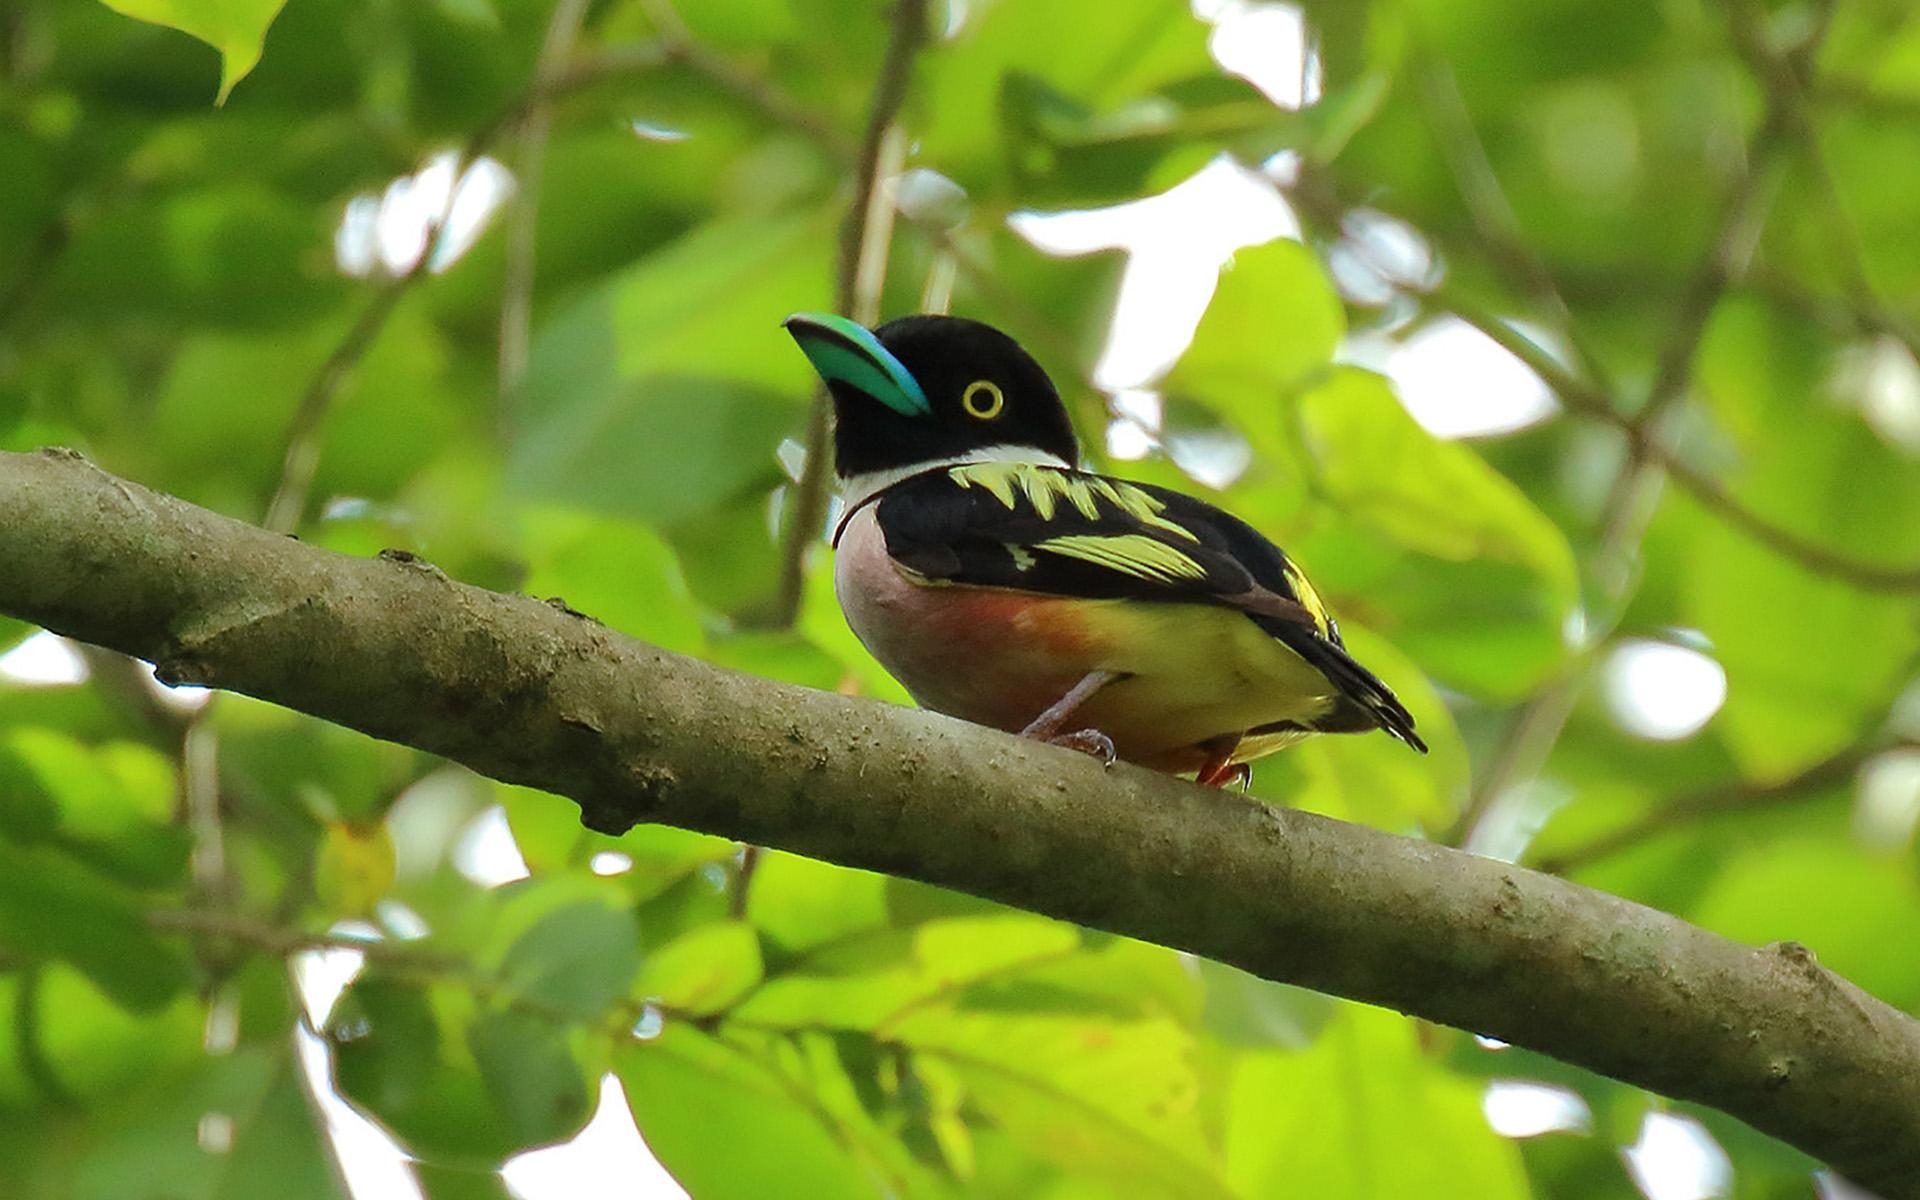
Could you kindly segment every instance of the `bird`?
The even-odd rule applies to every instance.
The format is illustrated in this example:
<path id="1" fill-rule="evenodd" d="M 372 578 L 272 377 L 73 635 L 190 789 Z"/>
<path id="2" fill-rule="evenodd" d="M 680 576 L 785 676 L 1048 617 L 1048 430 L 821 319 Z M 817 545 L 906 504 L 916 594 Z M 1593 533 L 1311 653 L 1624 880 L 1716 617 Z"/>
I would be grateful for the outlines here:
<path id="1" fill-rule="evenodd" d="M 1256 529 L 1211 503 L 1178 491 L 1086 471 L 1064 403 L 1045 370 L 1013 337 L 985 323 L 951 315 L 906 315 L 871 329 L 839 315 L 799 312 L 782 323 L 831 394 L 841 506 L 833 528 L 835 594 L 856 637 L 922 707 L 1000 730 L 1220 786 L 1249 783 L 1250 762 L 1319 733 L 1384 732 L 1425 754 L 1412 717 L 1390 688 L 1346 651 L 1334 617 L 1298 565 Z"/>

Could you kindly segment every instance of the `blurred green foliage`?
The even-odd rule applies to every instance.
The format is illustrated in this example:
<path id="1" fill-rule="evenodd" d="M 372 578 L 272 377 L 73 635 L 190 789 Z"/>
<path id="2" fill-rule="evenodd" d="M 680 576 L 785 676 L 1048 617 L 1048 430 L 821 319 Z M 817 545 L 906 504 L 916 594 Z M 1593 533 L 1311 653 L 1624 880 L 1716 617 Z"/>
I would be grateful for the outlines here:
<path id="1" fill-rule="evenodd" d="M 1309 563 L 1358 652 L 1406 697 L 1435 751 L 1422 761 L 1382 737 L 1319 739 L 1259 767 L 1267 799 L 1523 857 L 1753 942 L 1794 937 L 1889 1002 L 1920 1012 L 1920 851 L 1915 842 L 1917 594 L 1854 569 L 1920 561 L 1920 18 L 1904 0 L 1691 0 L 1653 7 L 1560 0 L 1306 0 L 1312 102 L 1284 108 L 1214 62 L 1208 23 L 1166 0 L 956 0 L 934 8 L 902 116 L 906 162 L 951 181 L 895 229 L 881 307 L 899 314 L 950 278 L 952 309 L 1006 326 L 1053 370 L 1096 450 L 1111 409 L 1089 382 L 1113 311 L 1118 255 L 1049 259 L 1008 230 L 1009 214 L 1108 205 L 1164 191 L 1218 157 L 1267 174 L 1301 219 L 1303 237 L 1242 250 L 1169 375 L 1163 435 L 1245 451 L 1220 498 Z M 98 656 L 83 687 L 0 682 L 0 1195 L 145 1200 L 343 1194 L 293 1036 L 326 1040 L 338 1092 L 394 1135 L 430 1196 L 503 1195 L 502 1162 L 579 1130 L 612 1072 L 652 1150 L 694 1196 L 1634 1196 L 1618 1150 L 1662 1101 L 1542 1059 L 969 898 L 768 852 L 748 878 L 738 846 L 666 828 L 591 834 L 567 801 L 462 775 L 413 753 L 234 696 L 194 710 L 159 699 L 126 664 Z M 551 596 L 655 644 L 779 679 L 904 701 L 839 620 L 823 547 L 808 558 L 797 626 L 767 629 L 811 380 L 776 321 L 834 296 L 834 244 L 892 13 L 873 0 L 562 0 L 20 1 L 0 18 L 0 446 L 77 445 L 112 471 L 253 521 L 283 484 L 289 437 L 316 456 L 297 533 L 353 554 L 404 547 L 475 583 Z M 1660 487 L 1656 454 L 1578 412 L 1470 443 L 1430 434 L 1353 346 L 1394 347 L 1447 311 L 1531 336 L 1713 488 Z M 1702 730 L 1662 741 L 1630 733 L 1605 687 L 1614 646 L 1637 639 L 1703 648 L 1726 672 L 1726 703 Z M 373 214 L 413 206 L 415 239 L 447 202 L 414 176 L 445 152 L 498 159 L 517 190 L 464 254 L 383 262 Z M 1568 1087 L 1590 1108 L 1584 1126 L 1520 1141 L 1494 1133 L 1479 1106 L 1495 1078 Z M 1810 1162 L 1720 1117 L 1698 1113 L 1729 1153 L 1737 1198 L 1808 1196 Z M 293 980 L 323 948 L 381 938 L 331 1011 L 311 1011 Z M 529 874 L 503 885 L 472 868 L 472 846 L 500 808 Z M 1390 269 L 1355 209 L 1398 221 L 1429 267 Z M 1156 445 L 1118 471 L 1206 491 Z M 1727 516 L 1726 505 L 1817 550 L 1786 554 Z M 33 631 L 0 619 L 0 651 Z"/>

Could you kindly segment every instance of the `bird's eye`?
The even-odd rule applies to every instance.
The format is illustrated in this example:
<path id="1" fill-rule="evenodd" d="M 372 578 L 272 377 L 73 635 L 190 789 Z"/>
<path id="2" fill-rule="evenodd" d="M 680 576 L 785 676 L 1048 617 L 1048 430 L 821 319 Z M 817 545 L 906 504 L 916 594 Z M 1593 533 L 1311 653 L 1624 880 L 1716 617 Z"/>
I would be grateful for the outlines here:
<path id="1" fill-rule="evenodd" d="M 962 406 L 969 415 L 982 420 L 992 420 L 1001 413 L 1005 402 L 1001 388 L 990 380 L 978 380 L 968 385 L 962 396 Z"/>

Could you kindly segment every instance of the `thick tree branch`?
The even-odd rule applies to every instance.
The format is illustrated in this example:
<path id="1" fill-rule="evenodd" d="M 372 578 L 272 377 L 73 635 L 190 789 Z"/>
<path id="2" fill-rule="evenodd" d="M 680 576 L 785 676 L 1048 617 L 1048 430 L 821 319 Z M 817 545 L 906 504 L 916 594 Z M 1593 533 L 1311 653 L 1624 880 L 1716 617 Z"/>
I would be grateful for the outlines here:
<path id="1" fill-rule="evenodd" d="M 673 824 L 948 886 L 1054 916 L 1200 953 L 1263 975 L 1498 1037 L 1669 1095 L 1716 1106 L 1806 1150 L 1891 1200 L 1920 1200 L 1920 1024 L 1855 988 L 1791 943 L 1748 949 L 1663 914 L 1531 871 L 1124 767 L 1106 771 L 1090 759 L 933 715 L 766 682 L 649 648 L 553 605 L 464 586 L 408 555 L 351 559 L 245 525 L 107 475 L 67 451 L 0 455 L 0 611 L 158 663 L 164 678 L 237 690 L 453 759 L 487 775 L 572 796 L 593 828 L 618 831 L 643 820 Z"/>

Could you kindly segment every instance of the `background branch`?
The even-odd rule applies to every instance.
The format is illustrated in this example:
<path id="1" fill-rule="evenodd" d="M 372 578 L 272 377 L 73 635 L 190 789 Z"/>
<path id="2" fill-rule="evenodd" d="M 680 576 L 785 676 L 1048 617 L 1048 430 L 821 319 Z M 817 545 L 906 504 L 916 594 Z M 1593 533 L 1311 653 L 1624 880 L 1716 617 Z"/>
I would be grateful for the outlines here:
<path id="1" fill-rule="evenodd" d="M 1674 307 L 1671 331 L 1660 348 L 1645 401 L 1630 416 L 1598 385 L 1580 388 L 1587 416 L 1605 414 L 1628 435 L 1626 452 L 1599 511 L 1599 543 L 1594 553 L 1587 625 L 1594 632 L 1570 663 L 1519 710 L 1485 769 L 1477 774 L 1472 794 L 1449 839 L 1455 845 L 1467 845 L 1481 823 L 1513 785 L 1536 774 L 1548 758 L 1633 593 L 1639 548 L 1674 457 L 1664 449 L 1669 416 L 1691 388 L 1695 361 L 1711 315 L 1729 286 L 1743 275 L 1764 219 L 1786 124 L 1785 106 L 1774 102 L 1747 147 L 1744 168 L 1725 195 L 1708 244 Z M 1544 263 L 1536 267 L 1549 295 L 1559 300 Z M 1469 319 L 1485 333 L 1503 322 Z M 1824 26 L 1809 38 L 1816 46 L 1824 34 Z M 1573 379 L 1572 373 L 1556 368 L 1556 376 Z"/>
<path id="2" fill-rule="evenodd" d="M 893 226 L 893 202 L 882 184 L 899 169 L 903 146 L 893 127 L 908 93 L 914 59 L 926 37 L 927 0 L 896 0 L 890 38 L 855 163 L 854 191 L 840 234 L 835 280 L 835 311 L 869 326 L 877 319 L 879 287 L 884 277 L 885 257 Z M 778 628 L 790 627 L 798 616 L 803 589 L 806 552 L 818 539 L 824 522 L 832 472 L 831 411 L 828 395 L 821 389 L 812 402 L 805 439 L 806 453 L 801 477 L 792 491 L 783 542 L 779 582 L 771 623 Z"/>
<path id="3" fill-rule="evenodd" d="M 517 188 L 509 206 L 506 255 L 497 352 L 499 401 L 504 416 L 506 400 L 524 376 L 530 339 L 533 290 L 537 265 L 538 209 L 551 123 L 548 95 L 568 64 L 588 8 L 588 0 L 556 0 L 535 67 L 534 91 L 539 95 L 522 121 Z"/>
<path id="4" fill-rule="evenodd" d="M 1859 769 L 1876 755 L 1915 744 L 1876 736 L 1846 748 L 1787 778 L 1765 783 L 1737 782 L 1713 786 L 1669 799 L 1639 819 L 1615 831 L 1560 854 L 1542 857 L 1534 864 L 1537 870 L 1553 874 L 1564 874 L 1634 846 L 1665 831 L 1712 816 L 1796 801 L 1849 781 Z"/>
<path id="5" fill-rule="evenodd" d="M 1630 419 L 1614 409 L 1606 396 L 1565 370 L 1553 357 L 1523 334 L 1501 320 L 1448 297 L 1448 309 L 1520 359 L 1542 379 L 1571 413 L 1611 426 L 1644 447 L 1642 453 L 1695 502 L 1758 543 L 1816 573 L 1867 591 L 1897 593 L 1920 591 L 1920 565 L 1886 564 L 1864 561 L 1777 526 L 1733 498 L 1715 478 L 1693 467 L 1653 440 Z"/>
<path id="6" fill-rule="evenodd" d="M 648 820 L 769 844 L 843 864 L 891 872 L 1209 956 L 1256 973 L 1502 1038 L 1656 1091 L 1716 1106 L 1815 1155 L 1891 1200 L 1920 1199 L 1920 1025 L 1824 969 L 1796 944 L 1750 950 L 1655 911 L 1513 866 L 1124 767 L 1105 772 L 1090 759 L 944 718 L 767 682 L 659 651 L 536 600 L 465 587 L 411 556 L 352 559 L 256 529 L 104 474 L 67 450 L 0 458 L 0 609 L 66 634 L 158 661 L 163 678 L 233 689 L 455 759 L 487 775 L 572 796 L 590 827 L 614 831 Z"/>

